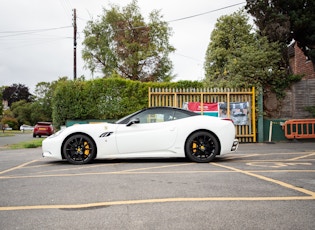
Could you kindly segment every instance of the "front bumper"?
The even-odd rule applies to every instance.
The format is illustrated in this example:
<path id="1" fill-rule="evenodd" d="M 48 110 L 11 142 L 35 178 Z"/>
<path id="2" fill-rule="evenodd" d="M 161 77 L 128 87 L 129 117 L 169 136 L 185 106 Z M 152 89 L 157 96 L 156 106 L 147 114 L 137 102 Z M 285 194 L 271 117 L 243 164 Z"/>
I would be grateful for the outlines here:
<path id="1" fill-rule="evenodd" d="M 53 137 L 51 136 L 43 140 L 42 145 L 42 155 L 43 157 L 47 157 L 59 159 L 62 159 L 61 148 L 62 140 L 61 140 L 57 137 Z"/>

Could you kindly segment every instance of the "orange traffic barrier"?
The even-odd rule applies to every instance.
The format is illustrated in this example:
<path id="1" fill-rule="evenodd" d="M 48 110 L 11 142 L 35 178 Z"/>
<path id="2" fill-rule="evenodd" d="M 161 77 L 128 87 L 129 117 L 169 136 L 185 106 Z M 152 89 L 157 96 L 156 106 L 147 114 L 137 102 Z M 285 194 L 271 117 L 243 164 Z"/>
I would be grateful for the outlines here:
<path id="1" fill-rule="evenodd" d="M 284 131 L 286 139 L 304 139 L 315 138 L 315 119 L 294 119 L 292 120 L 288 120 L 285 122 L 284 123 L 282 127 Z"/>

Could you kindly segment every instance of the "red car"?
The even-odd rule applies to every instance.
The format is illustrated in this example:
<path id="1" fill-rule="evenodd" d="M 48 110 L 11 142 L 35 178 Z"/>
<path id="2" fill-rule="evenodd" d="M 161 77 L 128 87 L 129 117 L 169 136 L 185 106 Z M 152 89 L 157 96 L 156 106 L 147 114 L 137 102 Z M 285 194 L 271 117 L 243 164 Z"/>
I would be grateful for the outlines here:
<path id="1" fill-rule="evenodd" d="M 54 129 L 51 122 L 37 122 L 37 123 L 34 128 L 33 133 L 33 137 L 39 136 L 40 138 L 43 134 L 45 136 L 49 136 L 53 134 L 54 133 Z"/>

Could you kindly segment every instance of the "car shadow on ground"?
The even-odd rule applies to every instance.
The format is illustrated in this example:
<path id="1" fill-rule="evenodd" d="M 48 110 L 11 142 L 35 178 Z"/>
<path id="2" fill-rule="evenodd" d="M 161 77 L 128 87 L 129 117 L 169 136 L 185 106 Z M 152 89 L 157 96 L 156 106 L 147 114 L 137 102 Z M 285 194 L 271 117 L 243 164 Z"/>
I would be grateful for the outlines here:
<path id="1" fill-rule="evenodd" d="M 103 164 L 124 163 L 128 163 L 133 164 L 131 163 L 137 164 L 141 163 L 141 164 L 162 163 L 187 163 L 206 164 L 204 163 L 197 163 L 190 160 L 186 158 L 139 158 L 135 159 L 96 159 L 90 163 L 84 165 Z M 66 160 L 63 160 L 59 161 L 49 161 L 45 162 L 48 164 L 63 165 L 75 165 L 70 163 Z M 213 162 L 217 162 L 215 163 L 222 162 L 229 162 L 235 160 L 235 158 L 232 159 L 223 157 L 218 157 L 209 163 Z"/>

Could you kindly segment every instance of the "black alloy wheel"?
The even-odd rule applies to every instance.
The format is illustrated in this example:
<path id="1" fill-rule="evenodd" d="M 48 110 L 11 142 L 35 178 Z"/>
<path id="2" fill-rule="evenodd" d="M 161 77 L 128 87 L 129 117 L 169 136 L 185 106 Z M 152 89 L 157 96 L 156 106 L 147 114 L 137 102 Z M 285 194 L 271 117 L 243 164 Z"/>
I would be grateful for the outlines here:
<path id="1" fill-rule="evenodd" d="M 94 142 L 89 136 L 82 134 L 76 134 L 74 135 L 69 137 L 65 142 L 63 146 L 63 153 L 65 157 L 70 163 L 79 165 L 80 164 L 85 164 L 89 163 L 95 158 L 96 154 L 96 146 Z"/>
<path id="2" fill-rule="evenodd" d="M 215 158 L 219 151 L 219 144 L 217 140 L 214 135 L 208 132 L 204 131 L 200 131 L 193 134 L 187 139 L 185 149 L 186 156 L 191 160 L 195 162 L 202 163 L 207 163 L 211 161 Z"/>

